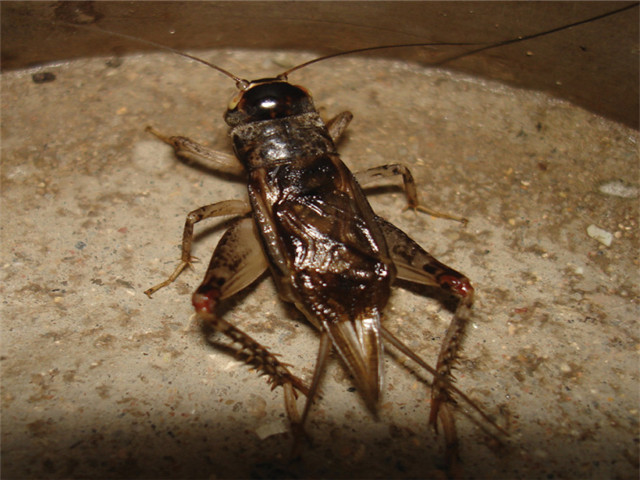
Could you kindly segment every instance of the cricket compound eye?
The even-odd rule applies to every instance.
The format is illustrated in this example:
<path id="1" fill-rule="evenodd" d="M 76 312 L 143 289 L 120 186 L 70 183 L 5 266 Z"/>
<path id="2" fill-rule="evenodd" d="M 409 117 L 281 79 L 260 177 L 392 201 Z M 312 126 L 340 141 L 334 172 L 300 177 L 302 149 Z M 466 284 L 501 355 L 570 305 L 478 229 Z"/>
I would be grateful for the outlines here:
<path id="1" fill-rule="evenodd" d="M 231 101 L 224 120 L 231 126 L 259 121 L 279 119 L 315 111 L 311 97 L 307 90 L 303 88 L 278 79 L 265 79 L 255 81 L 245 90 L 237 94 Z"/>

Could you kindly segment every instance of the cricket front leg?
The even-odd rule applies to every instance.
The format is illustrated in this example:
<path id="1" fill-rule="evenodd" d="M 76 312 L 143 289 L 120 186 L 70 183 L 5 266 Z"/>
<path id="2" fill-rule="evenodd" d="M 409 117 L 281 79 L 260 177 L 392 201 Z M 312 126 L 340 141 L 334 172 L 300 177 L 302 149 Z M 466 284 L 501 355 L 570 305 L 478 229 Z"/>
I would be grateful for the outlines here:
<path id="1" fill-rule="evenodd" d="M 327 122 L 326 125 L 330 136 L 334 143 L 338 141 L 352 120 L 353 119 L 353 115 L 350 111 L 346 111 L 339 114 Z"/>
<path id="2" fill-rule="evenodd" d="M 361 185 L 365 187 L 380 178 L 384 178 L 396 176 L 402 176 L 403 182 L 403 187 L 408 203 L 407 207 L 433 216 L 457 221 L 465 224 L 469 221 L 465 218 L 433 210 L 425 206 L 420 203 L 415 181 L 409 169 L 404 164 L 389 164 L 360 171 L 355 173 L 356 178 Z"/>
<path id="3" fill-rule="evenodd" d="M 195 224 L 205 219 L 215 217 L 229 215 L 247 215 L 252 209 L 246 202 L 238 200 L 228 200 L 201 207 L 189 213 L 186 220 L 183 232 L 181 261 L 168 279 L 148 289 L 144 293 L 149 297 L 158 290 L 172 283 L 186 267 L 192 263 L 191 250 L 193 239 L 193 229 Z"/>
<path id="4" fill-rule="evenodd" d="M 260 242 L 255 232 L 253 218 L 243 218 L 227 230 L 216 247 L 203 282 L 193 294 L 192 301 L 197 316 L 204 327 L 221 333 L 231 340 L 238 356 L 261 373 L 268 376 L 268 381 L 272 387 L 283 386 L 284 390 L 285 407 L 294 431 L 300 423 L 300 418 L 296 406 L 296 390 L 308 396 L 310 390 L 301 379 L 291 373 L 285 364 L 279 361 L 269 350 L 242 331 L 216 314 L 216 308 L 220 301 L 237 293 L 257 279 L 268 267 Z"/>
<path id="5" fill-rule="evenodd" d="M 152 127 L 148 126 L 145 130 L 152 134 L 164 142 L 173 147 L 176 155 L 181 158 L 198 162 L 207 166 L 217 171 L 237 175 L 241 175 L 244 171 L 238 160 L 232 155 L 213 150 L 186 137 L 178 136 L 168 136 L 159 132 Z"/>

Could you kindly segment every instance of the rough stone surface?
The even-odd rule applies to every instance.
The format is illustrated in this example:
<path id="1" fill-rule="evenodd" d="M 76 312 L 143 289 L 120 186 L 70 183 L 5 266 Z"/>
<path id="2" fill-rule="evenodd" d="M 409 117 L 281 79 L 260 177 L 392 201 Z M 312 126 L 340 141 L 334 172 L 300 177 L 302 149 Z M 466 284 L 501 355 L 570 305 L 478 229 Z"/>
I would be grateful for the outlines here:
<path id="1" fill-rule="evenodd" d="M 1 262 L 2 470 L 4 478 L 267 477 L 431 477 L 443 464 L 443 441 L 427 427 L 429 378 L 399 356 L 387 356 L 385 389 L 377 421 L 369 414 L 337 358 L 332 363 L 307 426 L 314 445 L 304 450 L 302 461 L 288 462 L 292 437 L 287 432 L 281 393 L 225 352 L 209 344 L 191 318 L 190 294 L 198 284 L 225 221 L 212 221 L 198 227 L 194 254 L 202 261 L 149 301 L 142 292 L 171 273 L 179 256 L 178 246 L 186 213 L 198 206 L 245 195 L 242 183 L 178 161 L 169 148 L 143 131 L 148 124 L 166 133 L 184 135 L 230 152 L 222 113 L 235 87 L 219 74 L 175 56 L 153 55 L 108 62 L 100 59 L 47 68 L 57 76 L 54 82 L 35 84 L 27 71 L 2 76 L 2 229 Z M 316 65 L 292 75 L 291 82 L 309 87 L 326 118 L 348 108 L 356 116 L 339 148 L 353 171 L 396 161 L 410 165 L 427 206 L 468 217 L 468 226 L 407 211 L 400 188 L 373 189 L 371 205 L 443 261 L 470 276 L 477 292 L 474 323 L 469 326 L 458 373 L 458 385 L 511 433 L 501 439 L 457 409 L 463 467 L 470 478 L 638 478 L 638 200 L 601 193 L 599 185 L 622 180 L 631 188 L 638 188 L 638 133 L 546 96 L 398 63 L 347 58 Z M 311 379 L 319 336 L 299 314 L 279 300 L 271 280 L 266 278 L 227 303 L 224 316 L 279 354 L 303 377 Z M 421 356 L 433 362 L 451 314 L 443 297 L 423 288 L 395 289 L 384 323 Z M 214 52 L 203 56 L 244 77 L 266 77 L 303 60 L 302 55 Z M 586 235 L 591 223 L 614 234 L 609 248 Z"/>

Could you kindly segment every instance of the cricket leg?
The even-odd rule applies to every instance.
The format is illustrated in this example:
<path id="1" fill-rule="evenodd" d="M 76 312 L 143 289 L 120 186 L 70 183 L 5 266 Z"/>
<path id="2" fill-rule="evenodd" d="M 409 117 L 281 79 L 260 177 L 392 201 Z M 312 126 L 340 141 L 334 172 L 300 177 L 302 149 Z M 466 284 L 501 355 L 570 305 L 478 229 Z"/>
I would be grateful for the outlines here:
<path id="1" fill-rule="evenodd" d="M 146 131 L 151 133 L 164 142 L 173 147 L 176 155 L 181 158 L 192 160 L 205 165 L 217 171 L 237 175 L 241 175 L 244 170 L 240 163 L 233 155 L 227 154 L 213 150 L 186 137 L 178 136 L 167 136 L 159 132 L 152 127 L 148 126 Z"/>
<path id="2" fill-rule="evenodd" d="M 321 338 L 320 346 L 318 352 L 311 384 L 307 392 L 305 392 L 306 398 L 303 413 L 301 419 L 295 410 L 295 417 L 298 422 L 291 421 L 294 436 L 294 440 L 291 453 L 292 458 L 297 458 L 300 454 L 302 444 L 301 439 L 309 441 L 311 440 L 304 430 L 304 426 L 314 399 L 318 391 L 320 382 L 323 375 L 326 370 L 332 346 L 331 341 L 327 333 L 323 332 Z M 290 419 L 293 417 L 289 415 Z"/>
<path id="3" fill-rule="evenodd" d="M 172 283 L 186 267 L 192 263 L 191 250 L 193 239 L 193 229 L 195 224 L 207 218 L 229 215 L 246 215 L 252 210 L 246 202 L 238 200 L 228 200 L 201 207 L 189 213 L 186 220 L 183 232 L 181 261 L 168 279 L 148 289 L 144 293 L 149 297 L 158 290 Z"/>
<path id="4" fill-rule="evenodd" d="M 335 142 L 337 142 L 344 132 L 353 118 L 353 113 L 346 111 L 339 114 L 327 122 L 326 126 L 329 132 L 331 139 Z"/>
<path id="5" fill-rule="evenodd" d="M 354 173 L 359 183 L 364 187 L 378 179 L 401 175 L 403 179 L 403 187 L 408 203 L 407 207 L 436 217 L 444 218 L 454 220 L 465 224 L 469 221 L 462 217 L 457 216 L 433 210 L 421 204 L 420 203 L 415 181 L 409 169 L 404 164 L 390 164 L 372 168 Z"/>
<path id="6" fill-rule="evenodd" d="M 192 301 L 197 316 L 205 328 L 214 330 L 228 337 L 236 348 L 236 354 L 262 374 L 268 376 L 268 382 L 272 387 L 283 386 L 284 392 L 285 407 L 294 431 L 301 422 L 296 407 L 296 390 L 308 396 L 309 389 L 301 379 L 291 373 L 285 364 L 281 362 L 265 347 L 235 326 L 218 316 L 215 311 L 220 301 L 237 293 L 257 279 L 268 267 L 260 242 L 255 232 L 253 219 L 244 217 L 227 230 L 216 247 L 203 282 L 193 294 Z"/>
<path id="7" fill-rule="evenodd" d="M 326 332 L 323 332 L 314 370 L 314 374 L 309 392 L 307 396 L 305 406 L 303 412 L 301 423 L 303 425 L 307 417 L 316 393 L 317 393 L 321 378 L 326 369 L 332 346 L 329 336 Z"/>
<path id="8" fill-rule="evenodd" d="M 438 407 L 436 421 L 440 420 L 445 439 L 445 454 L 446 464 L 452 478 L 463 478 L 459 466 L 459 442 L 453 414 L 450 403 L 446 402 L 441 402 Z M 435 379 L 438 375 L 437 370 L 427 363 L 396 337 L 386 328 L 382 327 L 382 335 L 383 339 L 434 376 Z M 463 392 L 454 385 L 450 383 L 446 386 L 449 394 L 453 393 L 460 398 L 476 411 L 487 423 L 492 425 L 503 434 L 508 435 L 505 431 L 484 413 L 480 407 Z"/>
<path id="9" fill-rule="evenodd" d="M 432 395 L 432 402 L 430 422 L 436 429 L 439 406 L 448 399 L 447 386 L 452 382 L 451 371 L 456 361 L 466 325 L 470 319 L 473 300 L 474 290 L 469 281 L 465 276 L 440 262 L 427 252 L 402 231 L 382 218 L 377 217 L 377 221 L 385 236 L 391 257 L 397 269 L 398 278 L 420 284 L 426 285 L 437 286 L 458 298 L 459 303 L 442 343 L 436 366 L 436 373 Z"/>
<path id="10" fill-rule="evenodd" d="M 378 216 L 377 222 L 384 234 L 391 258 L 397 269 L 397 277 L 415 283 L 440 287 L 458 298 L 458 305 L 441 346 L 435 369 L 431 368 L 389 332 L 383 329 L 383 335 L 386 340 L 434 375 L 431 397 L 431 406 L 429 422 L 437 432 L 439 419 L 444 431 L 448 465 L 451 470 L 457 465 L 458 453 L 457 432 L 453 415 L 450 409 L 453 392 L 461 397 L 490 423 L 502 431 L 477 405 L 452 384 L 454 379 L 451 373 L 457 359 L 466 326 L 470 319 L 474 291 L 468 279 L 463 275 L 438 261 L 398 228 Z"/>

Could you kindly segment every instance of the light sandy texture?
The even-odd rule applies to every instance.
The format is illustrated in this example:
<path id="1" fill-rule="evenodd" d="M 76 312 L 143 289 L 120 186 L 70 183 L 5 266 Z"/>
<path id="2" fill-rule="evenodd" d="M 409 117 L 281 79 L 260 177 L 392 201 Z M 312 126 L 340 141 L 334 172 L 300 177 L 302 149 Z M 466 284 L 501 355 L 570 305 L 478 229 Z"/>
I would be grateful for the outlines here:
<path id="1" fill-rule="evenodd" d="M 203 261 L 149 301 L 141 292 L 170 274 L 179 256 L 178 246 L 185 214 L 198 206 L 245 195 L 243 185 L 175 160 L 170 149 L 143 131 L 148 123 L 169 134 L 181 134 L 229 151 L 222 115 L 234 85 L 217 73 L 169 54 L 130 58 L 115 69 L 100 59 L 48 68 L 58 76 L 53 83 L 34 84 L 28 71 L 5 74 L 2 79 L 2 477 L 338 477 L 410 477 L 430 475 L 442 465 L 442 439 L 427 428 L 428 386 L 390 356 L 386 364 L 386 384 L 378 422 L 368 413 L 339 362 L 333 361 L 307 427 L 315 442 L 299 463 L 287 463 L 291 437 L 270 434 L 285 429 L 281 390 L 270 391 L 265 381 L 228 355 L 208 344 L 191 318 L 190 294 L 198 284 L 225 222 L 199 225 L 195 253 Z M 291 81 L 309 87 L 327 118 L 349 108 L 356 117 L 339 149 L 353 170 L 400 161 L 411 166 L 426 205 L 470 218 L 469 226 L 402 211 L 405 203 L 399 188 L 376 190 L 370 199 L 376 211 L 396 224 L 443 261 L 468 275 L 477 289 L 476 315 L 465 342 L 457 384 L 511 432 L 503 448 L 460 411 L 458 417 L 464 466 L 469 477 L 552 478 L 636 478 L 638 474 L 638 200 L 600 192 L 600 185 L 621 180 L 628 190 L 638 192 L 638 133 L 552 98 L 397 63 L 349 58 L 326 62 L 292 75 Z M 278 300 L 272 281 L 265 279 L 230 302 L 225 316 L 278 353 L 304 378 L 311 377 L 319 337 L 298 313 Z M 429 290 L 395 290 L 384 323 L 417 352 L 433 363 L 450 314 Z M 302 60 L 303 55 L 215 52 L 203 56 L 242 76 L 264 78 Z M 586 233 L 591 224 L 614 235 L 607 248 Z"/>

